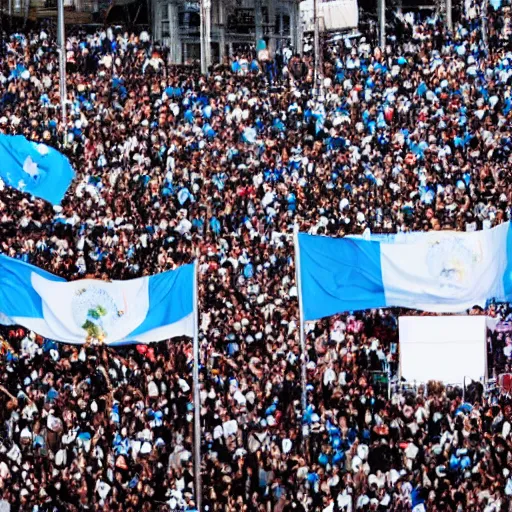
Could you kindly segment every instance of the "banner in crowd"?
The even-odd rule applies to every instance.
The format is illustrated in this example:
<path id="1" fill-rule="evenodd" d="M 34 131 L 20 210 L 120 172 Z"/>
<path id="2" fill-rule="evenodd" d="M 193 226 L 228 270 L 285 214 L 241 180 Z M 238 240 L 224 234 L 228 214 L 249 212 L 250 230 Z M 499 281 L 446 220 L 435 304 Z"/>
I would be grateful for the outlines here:
<path id="1" fill-rule="evenodd" d="M 74 171 L 67 157 L 56 150 L 44 144 L 30 141 L 20 135 L 13 136 L 0 134 L 0 178 L 9 186 L 43 199 L 55 205 L 60 204 L 74 177 Z"/>
<path id="2" fill-rule="evenodd" d="M 483 308 L 488 300 L 507 301 L 512 298 L 512 235 L 509 222 L 495 228 L 483 231 L 434 237 L 430 234 L 418 234 L 407 243 L 385 243 L 352 238 L 339 239 L 298 233 L 299 253 L 297 257 L 304 320 L 313 320 L 343 312 L 385 307 L 402 307 L 434 312 L 454 313 L 463 311 L 477 305 Z"/>
<path id="3" fill-rule="evenodd" d="M 461 385 L 465 382 L 487 380 L 488 373 L 487 354 L 487 344 L 488 318 L 484 316 L 452 315 L 444 316 L 400 316 L 398 329 L 400 349 L 399 358 L 399 376 L 410 383 L 425 384 L 429 381 L 440 381 L 447 385 Z M 490 319 L 491 327 L 495 320 Z"/>
<path id="4" fill-rule="evenodd" d="M 87 279 L 70 282 L 19 260 L 0 255 L 0 322 L 4 324 L 14 323 L 25 327 L 44 337 L 57 341 L 78 344 L 94 341 L 114 345 L 160 341 L 179 336 L 193 336 L 194 330 L 193 312 L 194 302 L 194 264 L 185 265 L 176 270 L 131 280 L 106 282 L 101 280 Z"/>
<path id="5" fill-rule="evenodd" d="M 327 31 L 343 31 L 348 29 L 357 28 L 359 24 L 359 6 L 357 0 L 325 0 L 318 3 L 318 16 L 322 21 L 322 28 Z M 300 1 L 300 7 L 301 19 L 303 20 L 305 32 L 313 32 L 314 28 L 315 12 L 315 2 L 312 0 Z"/>

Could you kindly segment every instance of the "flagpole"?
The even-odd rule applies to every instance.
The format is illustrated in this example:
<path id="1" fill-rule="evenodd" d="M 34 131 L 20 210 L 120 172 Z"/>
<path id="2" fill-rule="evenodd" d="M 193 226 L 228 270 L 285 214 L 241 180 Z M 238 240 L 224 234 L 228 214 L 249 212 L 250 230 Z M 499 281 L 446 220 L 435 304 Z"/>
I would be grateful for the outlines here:
<path id="1" fill-rule="evenodd" d="M 200 0 L 200 46 L 201 68 L 201 72 L 203 75 L 207 75 L 211 64 L 211 0 Z"/>
<path id="2" fill-rule="evenodd" d="M 379 43 L 383 56 L 386 48 L 386 0 L 378 0 L 377 4 L 378 4 L 379 33 Z"/>
<path id="3" fill-rule="evenodd" d="M 305 329 L 303 309 L 300 262 L 300 250 L 299 246 L 298 233 L 294 232 L 294 239 L 295 265 L 295 272 L 297 291 L 299 310 L 299 330 L 301 359 L 301 397 L 302 419 L 302 428 L 304 453 L 307 459 L 306 441 L 309 436 L 309 430 L 308 426 L 304 424 L 303 419 L 306 412 L 307 404 L 307 372 L 306 374 L 307 355 L 305 335 Z"/>
<path id="4" fill-rule="evenodd" d="M 194 326 L 193 349 L 193 394 L 194 416 L 194 471 L 195 493 L 197 511 L 202 512 L 202 489 L 201 466 L 201 427 L 200 418 L 201 408 L 199 384 L 199 342 L 198 333 L 199 329 L 198 308 L 198 262 L 197 258 L 194 262 L 193 304 L 193 318 Z"/>
<path id="5" fill-rule="evenodd" d="M 64 146 L 67 146 L 67 122 L 66 101 L 67 97 L 66 76 L 66 42 L 65 37 L 64 14 L 64 0 L 58 0 L 58 29 L 59 63 L 59 88 L 61 107 L 62 124 L 64 135 Z"/>
<path id="6" fill-rule="evenodd" d="M 313 11 L 314 33 L 314 89 L 318 89 L 319 69 L 321 48 L 320 47 L 319 29 L 318 8 L 318 0 L 313 0 L 313 5 L 314 13 Z"/>

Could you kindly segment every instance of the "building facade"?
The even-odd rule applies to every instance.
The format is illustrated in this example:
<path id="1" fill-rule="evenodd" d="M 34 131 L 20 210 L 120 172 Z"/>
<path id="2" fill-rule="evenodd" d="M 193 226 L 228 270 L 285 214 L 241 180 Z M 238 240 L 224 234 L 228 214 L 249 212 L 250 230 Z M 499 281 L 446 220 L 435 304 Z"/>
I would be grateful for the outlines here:
<path id="1" fill-rule="evenodd" d="M 256 41 L 265 40 L 271 52 L 290 45 L 298 51 L 301 45 L 299 2 L 295 0 L 203 0 L 203 5 L 198 1 L 176 0 L 153 0 L 152 11 L 152 28 L 154 39 L 161 42 L 170 48 L 170 61 L 177 64 L 185 64 L 200 60 L 200 44 L 201 38 L 200 11 L 201 7 L 209 21 L 207 31 L 209 31 L 211 64 L 220 63 L 227 56 L 233 55 L 249 46 L 255 47 Z"/>

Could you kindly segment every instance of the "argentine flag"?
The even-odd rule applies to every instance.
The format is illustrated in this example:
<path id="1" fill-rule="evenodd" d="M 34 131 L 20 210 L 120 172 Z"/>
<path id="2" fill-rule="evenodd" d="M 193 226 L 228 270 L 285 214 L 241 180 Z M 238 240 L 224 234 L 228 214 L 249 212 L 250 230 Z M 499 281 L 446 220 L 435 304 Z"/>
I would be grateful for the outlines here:
<path id="1" fill-rule="evenodd" d="M 55 149 L 44 144 L 30 141 L 20 135 L 13 136 L 0 134 L 0 178 L 9 186 L 43 199 L 55 205 L 60 204 L 74 177 L 74 172 L 68 158 Z"/>
<path id="2" fill-rule="evenodd" d="M 194 336 L 194 299 L 195 275 L 194 264 L 185 265 L 175 270 L 131 280 L 106 282 L 100 280 L 88 279 L 70 282 L 19 260 L 0 255 L 0 323 L 21 325 L 48 339 L 81 345 L 88 340 L 95 340 L 111 345 L 156 342 L 179 336 Z"/>
<path id="3" fill-rule="evenodd" d="M 484 307 L 489 300 L 512 301 L 512 231 L 508 222 L 492 229 L 469 233 L 418 233 L 406 243 L 388 243 L 347 237 L 339 239 L 298 233 L 296 247 L 296 262 L 298 269 L 298 281 L 304 320 L 314 320 L 343 312 L 385 307 L 401 307 L 434 312 L 459 313 L 476 305 Z"/>

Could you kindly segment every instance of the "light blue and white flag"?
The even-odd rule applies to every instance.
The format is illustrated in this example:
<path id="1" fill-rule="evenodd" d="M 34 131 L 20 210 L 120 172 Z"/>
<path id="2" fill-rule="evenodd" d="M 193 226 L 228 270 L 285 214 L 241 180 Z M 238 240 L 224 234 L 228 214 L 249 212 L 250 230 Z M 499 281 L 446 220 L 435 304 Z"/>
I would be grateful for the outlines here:
<path id="1" fill-rule="evenodd" d="M 82 344 L 89 338 L 111 345 L 120 345 L 134 343 L 146 343 L 165 340 L 177 336 L 194 336 L 193 310 L 194 306 L 194 264 L 184 265 L 176 270 L 131 280 L 106 282 L 100 280 L 88 279 L 69 282 L 31 265 L 0 254 L 0 323 L 14 323 L 25 327 L 46 338 L 67 343 Z"/>
<path id="2" fill-rule="evenodd" d="M 9 186 L 43 199 L 55 205 L 60 204 L 74 177 L 74 172 L 67 157 L 55 149 L 44 144 L 30 141 L 20 135 L 13 136 L 0 134 L 0 178 Z"/>
<path id="3" fill-rule="evenodd" d="M 406 243 L 386 243 L 350 238 L 339 239 L 303 234 L 298 234 L 296 262 L 298 266 L 304 320 L 313 320 L 343 312 L 385 307 L 402 307 L 434 312 L 460 312 L 477 305 L 485 307 L 487 300 L 512 301 L 512 231 L 508 222 L 492 229 L 469 233 L 438 233 L 418 234 Z"/>

